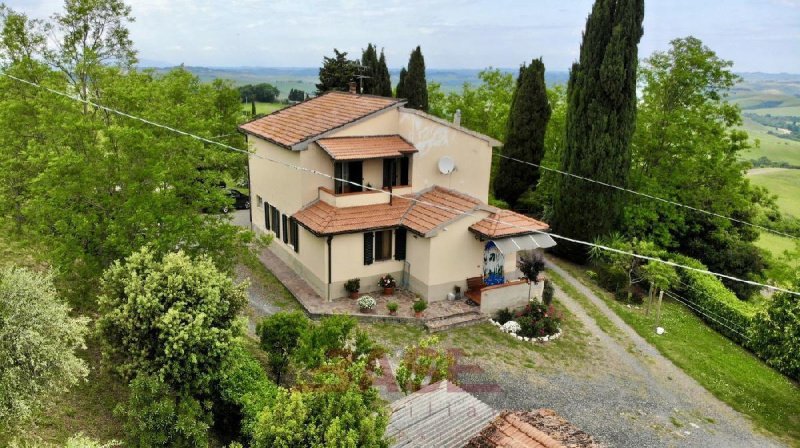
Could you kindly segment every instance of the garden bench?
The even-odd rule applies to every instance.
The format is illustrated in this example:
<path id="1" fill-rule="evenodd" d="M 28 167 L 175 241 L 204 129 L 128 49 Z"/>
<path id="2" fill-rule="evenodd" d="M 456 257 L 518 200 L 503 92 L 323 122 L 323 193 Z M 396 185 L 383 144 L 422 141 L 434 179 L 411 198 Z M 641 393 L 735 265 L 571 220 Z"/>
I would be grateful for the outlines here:
<path id="1" fill-rule="evenodd" d="M 482 277 L 474 277 L 466 279 L 467 286 L 467 290 L 464 295 L 470 300 L 477 305 L 480 305 L 481 301 L 481 289 L 486 286 Z"/>

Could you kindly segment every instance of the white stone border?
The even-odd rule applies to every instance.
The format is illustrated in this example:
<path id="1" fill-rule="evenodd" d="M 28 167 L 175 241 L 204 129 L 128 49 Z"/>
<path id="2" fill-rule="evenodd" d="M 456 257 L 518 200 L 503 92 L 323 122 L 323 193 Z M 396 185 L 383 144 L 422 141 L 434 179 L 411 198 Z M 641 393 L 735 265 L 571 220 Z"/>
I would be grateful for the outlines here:
<path id="1" fill-rule="evenodd" d="M 502 325 L 498 322 L 491 318 L 489 320 L 491 323 L 499 328 L 501 332 L 505 333 L 512 337 L 522 341 L 531 342 L 549 342 L 557 339 L 562 336 L 562 331 L 560 327 L 558 332 L 552 335 L 540 337 L 532 337 L 534 338 L 524 337 L 520 336 L 513 333 L 508 333 L 502 330 Z"/>

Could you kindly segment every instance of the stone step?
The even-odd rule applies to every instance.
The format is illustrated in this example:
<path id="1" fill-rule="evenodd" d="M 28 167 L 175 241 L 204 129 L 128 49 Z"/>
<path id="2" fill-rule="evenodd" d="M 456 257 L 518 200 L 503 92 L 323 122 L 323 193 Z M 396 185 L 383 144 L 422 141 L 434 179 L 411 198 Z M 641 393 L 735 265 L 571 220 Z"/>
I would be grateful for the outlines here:
<path id="1" fill-rule="evenodd" d="M 425 322 L 426 329 L 431 333 L 472 325 L 484 322 L 488 320 L 488 317 L 478 312 L 466 312 L 442 318 L 431 319 L 431 320 Z"/>

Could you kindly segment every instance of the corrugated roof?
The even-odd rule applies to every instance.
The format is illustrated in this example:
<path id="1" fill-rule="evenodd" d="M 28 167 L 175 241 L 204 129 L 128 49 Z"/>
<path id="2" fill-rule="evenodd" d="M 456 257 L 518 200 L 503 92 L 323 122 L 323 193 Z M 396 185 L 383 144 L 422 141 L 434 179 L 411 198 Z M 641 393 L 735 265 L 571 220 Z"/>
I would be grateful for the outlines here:
<path id="1" fill-rule="evenodd" d="M 433 384 L 390 404 L 392 412 L 386 434 L 393 442 L 392 447 L 414 447 L 461 448 L 482 428 L 499 413 L 470 394 L 448 381 L 443 381 Z"/>
<path id="2" fill-rule="evenodd" d="M 385 109 L 403 104 L 405 100 L 367 95 L 360 95 L 343 92 L 330 92 L 325 94 L 280 110 L 266 116 L 241 125 L 239 129 L 244 132 L 264 139 L 285 147 L 290 147 Z"/>
<path id="3" fill-rule="evenodd" d="M 418 152 L 415 147 L 399 135 L 386 135 L 382 136 L 366 136 L 325 138 L 317 140 L 317 144 L 335 160 L 361 160 L 377 158 L 381 158 L 400 157 L 404 155 Z"/>
<path id="4" fill-rule="evenodd" d="M 499 210 L 486 218 L 470 226 L 470 230 L 485 238 L 489 239 L 506 237 L 529 234 L 546 230 L 550 227 L 546 223 L 509 210 Z"/>

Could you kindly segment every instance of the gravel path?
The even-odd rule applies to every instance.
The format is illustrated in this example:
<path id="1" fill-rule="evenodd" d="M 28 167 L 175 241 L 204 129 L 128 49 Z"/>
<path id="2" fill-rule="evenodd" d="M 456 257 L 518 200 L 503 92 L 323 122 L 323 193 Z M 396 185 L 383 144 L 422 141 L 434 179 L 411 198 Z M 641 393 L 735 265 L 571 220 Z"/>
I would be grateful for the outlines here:
<path id="1" fill-rule="evenodd" d="M 555 372 L 548 368 L 522 370 L 510 372 L 483 366 L 487 371 L 476 375 L 462 375 L 462 381 L 495 382 L 502 388 L 502 392 L 475 394 L 495 408 L 527 409 L 544 407 L 553 409 L 608 446 L 633 447 L 690 446 L 695 447 L 761 447 L 782 446 L 776 442 L 754 432 L 752 424 L 744 417 L 716 398 L 657 351 L 624 322 L 584 285 L 559 267 L 550 263 L 548 267 L 563 277 L 594 303 L 621 331 L 622 336 L 613 337 L 603 332 L 581 305 L 556 288 L 556 298 L 577 317 L 594 337 L 593 343 L 601 354 L 598 359 L 572 372 Z"/>
<path id="2" fill-rule="evenodd" d="M 269 295 L 261 283 L 253 280 L 255 277 L 247 266 L 240 263 L 235 266 L 235 275 L 238 282 L 248 280 L 250 283 L 248 290 L 248 296 L 249 308 L 247 313 L 248 317 L 248 330 L 253 336 L 255 333 L 255 328 L 257 321 L 264 317 L 275 313 L 282 310 L 268 298 Z"/>

